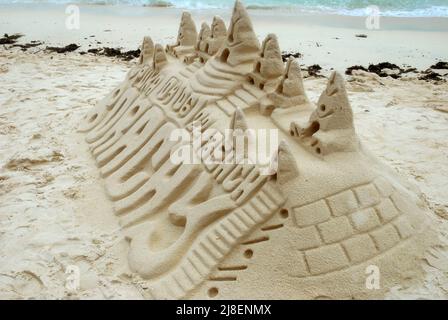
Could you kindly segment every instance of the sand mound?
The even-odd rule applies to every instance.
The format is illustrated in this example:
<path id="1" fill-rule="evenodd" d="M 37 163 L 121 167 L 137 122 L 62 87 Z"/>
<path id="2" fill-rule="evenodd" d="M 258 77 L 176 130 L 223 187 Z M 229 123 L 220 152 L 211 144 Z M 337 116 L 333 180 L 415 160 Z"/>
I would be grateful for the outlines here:
<path id="1" fill-rule="evenodd" d="M 147 281 L 146 297 L 151 298 L 214 298 L 227 299 L 250 298 L 370 298 L 383 296 L 388 289 L 405 281 L 422 279 L 420 261 L 432 243 L 431 221 L 427 218 L 424 206 L 409 186 L 365 149 L 357 136 L 343 78 L 337 73 L 332 74 L 316 106 L 310 103 L 305 92 L 300 67 L 292 58 L 284 66 L 276 37 L 270 34 L 260 46 L 243 5 L 237 0 L 228 30 L 218 16 L 210 26 L 203 24 L 199 36 L 189 13 L 183 14 L 176 43 L 165 49 L 145 37 L 140 63 L 129 72 L 125 81 L 87 114 L 81 126 L 105 181 L 106 191 L 111 200 L 129 243 L 129 266 Z M 254 161 L 250 148 L 252 135 L 260 132 L 247 129 L 267 129 L 276 134 L 271 142 L 277 145 L 267 161 Z M 172 139 L 174 131 L 188 137 L 203 134 L 198 144 Z M 194 157 L 173 162 L 173 156 L 192 149 Z M 237 150 L 237 139 L 246 140 L 249 150 Z M 376 270 L 379 277 L 379 287 L 368 275 Z M 232 135 L 223 134 L 227 128 L 234 130 Z"/>

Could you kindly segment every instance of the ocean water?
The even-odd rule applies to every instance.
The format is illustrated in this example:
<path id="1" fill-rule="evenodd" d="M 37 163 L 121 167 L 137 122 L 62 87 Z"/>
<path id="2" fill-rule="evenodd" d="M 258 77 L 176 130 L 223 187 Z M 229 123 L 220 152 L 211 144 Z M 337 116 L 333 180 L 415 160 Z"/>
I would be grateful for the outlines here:
<path id="1" fill-rule="evenodd" d="M 424 17 L 448 17 L 448 0 L 245 0 L 244 3 L 249 9 L 282 10 L 295 10 L 306 13 L 311 13 L 320 12 L 345 15 L 362 16 L 369 15 L 372 11 L 371 6 L 376 6 L 382 16 Z M 231 8 L 235 0 L 0 0 L 0 4 L 17 3 L 69 3 L 98 4 L 117 5 L 122 4 L 140 6 L 148 6 L 173 7 L 187 9 L 204 9 Z"/>

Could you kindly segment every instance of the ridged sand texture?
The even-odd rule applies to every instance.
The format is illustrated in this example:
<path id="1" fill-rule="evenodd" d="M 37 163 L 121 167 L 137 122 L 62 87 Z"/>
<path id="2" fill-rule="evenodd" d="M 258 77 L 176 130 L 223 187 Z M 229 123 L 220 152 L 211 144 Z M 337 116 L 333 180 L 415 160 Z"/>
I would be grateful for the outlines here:
<path id="1" fill-rule="evenodd" d="M 176 44 L 164 48 L 145 36 L 139 62 L 128 74 L 125 81 L 87 114 L 81 125 L 105 183 L 106 189 L 129 244 L 128 260 L 130 269 L 146 281 L 146 298 L 163 299 L 196 298 L 227 299 L 260 298 L 267 299 L 372 298 L 382 297 L 391 287 L 423 278 L 421 261 L 434 239 L 429 215 L 411 186 L 367 151 L 358 139 L 353 122 L 353 115 L 342 76 L 333 72 L 317 104 L 310 103 L 306 95 L 299 63 L 292 58 L 283 64 L 276 35 L 268 35 L 260 47 L 245 7 L 236 1 L 228 31 L 221 18 L 215 17 L 211 25 L 203 24 L 199 36 L 190 14 L 183 13 Z M 262 175 L 260 165 L 212 162 L 174 163 L 169 156 L 181 146 L 168 138 L 175 128 L 193 129 L 193 122 L 202 128 L 222 132 L 229 128 L 279 129 L 279 150 L 272 156 L 279 168 L 271 175 Z M 380 290 L 368 287 L 366 267 L 378 266 L 380 273 Z M 223 147 L 211 138 L 203 143 L 209 151 Z M 197 153 L 203 160 L 213 155 Z"/>

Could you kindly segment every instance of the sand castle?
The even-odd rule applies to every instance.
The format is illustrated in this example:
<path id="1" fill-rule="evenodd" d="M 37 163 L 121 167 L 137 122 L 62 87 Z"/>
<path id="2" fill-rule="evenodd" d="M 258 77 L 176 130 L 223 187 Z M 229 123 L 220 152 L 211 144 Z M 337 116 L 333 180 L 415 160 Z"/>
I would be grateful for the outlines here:
<path id="1" fill-rule="evenodd" d="M 148 299 L 247 299 L 381 298 L 390 287 L 422 278 L 421 260 L 435 239 L 423 204 L 409 185 L 367 151 L 357 136 L 343 78 L 337 73 L 332 74 L 316 106 L 306 96 L 299 64 L 294 58 L 283 64 L 276 35 L 268 35 L 260 46 L 245 8 L 237 1 L 227 30 L 222 18 L 215 17 L 211 25 L 203 24 L 198 35 L 190 14 L 183 14 L 176 44 L 164 48 L 159 44 L 154 45 L 149 37 L 144 38 L 139 63 L 128 74 L 124 82 L 86 115 L 81 127 L 104 180 L 106 189 L 129 244 L 128 260 L 130 269 L 145 280 L 145 294 Z M 276 164 L 268 175 L 258 163 L 222 161 L 235 155 L 234 144 L 222 143 L 218 137 L 228 128 L 243 132 L 249 128 L 278 130 L 278 143 L 269 164 Z M 172 140 L 172 133 L 180 129 L 190 134 L 195 131 L 212 133 L 193 148 L 194 155 L 202 161 L 172 161 L 174 154 L 188 143 Z M 379 271 L 379 287 L 367 284 L 372 267 Z"/>

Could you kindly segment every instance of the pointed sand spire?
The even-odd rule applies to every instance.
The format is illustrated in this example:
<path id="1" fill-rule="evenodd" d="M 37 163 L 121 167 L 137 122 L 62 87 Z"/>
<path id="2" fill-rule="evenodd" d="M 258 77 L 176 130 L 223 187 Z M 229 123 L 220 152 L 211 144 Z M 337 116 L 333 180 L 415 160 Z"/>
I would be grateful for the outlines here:
<path id="1" fill-rule="evenodd" d="M 277 180 L 281 185 L 299 176 L 299 172 L 296 161 L 286 141 L 282 140 L 279 145 L 275 160 L 277 168 L 276 169 L 277 176 Z"/>
<path id="2" fill-rule="evenodd" d="M 248 14 L 243 4 L 238 0 L 236 0 L 234 6 L 230 24 L 228 32 L 228 38 L 227 38 L 230 43 L 237 43 L 243 41 L 247 39 L 251 40 L 256 37 L 254 33 L 252 24 Z"/>
<path id="3" fill-rule="evenodd" d="M 226 38 L 227 34 L 227 30 L 225 24 L 225 23 L 221 17 L 217 16 L 216 15 L 213 19 L 211 27 L 211 37 L 208 41 L 208 46 L 207 50 L 206 50 L 209 55 L 213 55 L 217 53 L 220 48 L 223 44 Z"/>
<path id="4" fill-rule="evenodd" d="M 333 72 L 329 79 L 326 89 L 319 98 L 318 106 L 315 112 L 315 118 L 319 120 L 321 130 L 326 131 L 336 129 L 348 129 L 354 128 L 353 119 L 353 114 L 345 87 L 345 81 L 340 73 Z"/>
<path id="5" fill-rule="evenodd" d="M 228 35 L 227 34 L 227 31 L 224 20 L 219 16 L 214 16 L 212 23 L 211 29 L 213 38 L 217 38 Z"/>
<path id="6" fill-rule="evenodd" d="M 183 12 L 182 14 L 181 21 L 178 32 L 177 40 L 174 45 L 167 45 L 167 52 L 179 58 L 185 55 L 190 54 L 194 52 L 198 36 L 195 24 L 189 12 Z"/>
<path id="7" fill-rule="evenodd" d="M 269 34 L 264 40 L 262 46 L 262 50 L 260 56 L 257 60 L 255 64 L 253 72 L 250 73 L 248 77 L 250 82 L 256 86 L 261 89 L 267 89 L 269 90 L 275 86 L 277 82 L 279 77 L 284 73 L 284 68 L 280 49 L 278 44 L 277 37 L 273 34 Z"/>
<path id="8" fill-rule="evenodd" d="M 295 97 L 299 96 L 306 97 L 305 91 L 303 85 L 303 79 L 300 66 L 297 60 L 291 57 L 287 62 L 286 69 L 285 73 L 277 92 L 282 94 L 288 97 Z"/>
<path id="9" fill-rule="evenodd" d="M 283 74 L 284 70 L 281 52 L 279 46 L 277 38 L 275 34 L 269 34 L 263 42 L 262 49 L 262 53 L 261 57 L 259 61 L 260 65 L 260 70 L 257 70 L 263 78 L 269 79 L 273 79 L 277 78 Z"/>
<path id="10" fill-rule="evenodd" d="M 197 32 L 195 24 L 189 12 L 183 12 L 182 14 L 181 23 L 179 27 L 177 42 L 178 46 L 193 46 L 196 44 L 197 36 Z"/>
<path id="11" fill-rule="evenodd" d="M 140 64 L 144 64 L 148 62 L 153 56 L 154 52 L 154 44 L 150 36 L 145 36 L 143 40 L 139 61 Z"/>
<path id="12" fill-rule="evenodd" d="M 157 71 L 159 71 L 164 67 L 167 62 L 167 59 L 166 54 L 164 49 L 161 44 L 156 44 L 154 49 L 153 64 L 153 69 Z"/>
<path id="13" fill-rule="evenodd" d="M 251 21 L 244 7 L 241 2 L 237 0 L 235 3 L 226 41 L 218 54 L 220 61 L 232 66 L 236 66 L 245 63 L 252 64 L 256 58 L 258 54 L 260 46 L 257 38 L 254 32 Z"/>
<path id="14" fill-rule="evenodd" d="M 208 24 L 204 22 L 205 23 L 202 23 L 200 32 L 199 33 L 198 41 L 196 45 L 196 50 L 204 52 L 205 50 L 206 52 L 207 42 L 208 38 L 211 37 L 211 30 Z"/>
<path id="15" fill-rule="evenodd" d="M 226 150 L 232 149 L 235 151 L 235 155 L 234 155 L 236 163 L 241 163 L 247 161 L 247 163 L 256 163 L 256 154 L 251 153 L 250 150 L 255 150 L 256 145 L 256 141 L 253 132 L 249 129 L 244 112 L 240 108 L 236 108 L 232 116 L 229 127 L 231 130 L 228 136 L 226 132 Z"/>
<path id="16" fill-rule="evenodd" d="M 276 107 L 287 108 L 304 104 L 308 103 L 308 99 L 305 92 L 303 83 L 303 79 L 299 63 L 293 57 L 288 59 L 284 74 L 281 80 L 276 89 L 273 93 L 269 94 L 269 97 L 272 101 Z"/>
<path id="17" fill-rule="evenodd" d="M 354 128 L 353 117 L 353 113 L 348 98 L 343 77 L 338 72 L 333 72 L 329 79 L 327 86 L 319 99 L 317 107 L 310 117 L 308 124 L 305 128 L 300 129 L 297 123 L 291 122 L 291 132 L 298 132 L 298 136 L 302 143 L 311 147 L 318 155 L 325 155 L 335 152 L 346 152 L 356 150 L 359 146 L 358 139 Z"/>
<path id="18" fill-rule="evenodd" d="M 235 112 L 233 114 L 230 124 L 230 129 L 237 130 L 242 130 L 243 132 L 248 129 L 248 126 L 246 121 L 245 116 L 243 112 L 240 108 L 236 108 Z"/>

